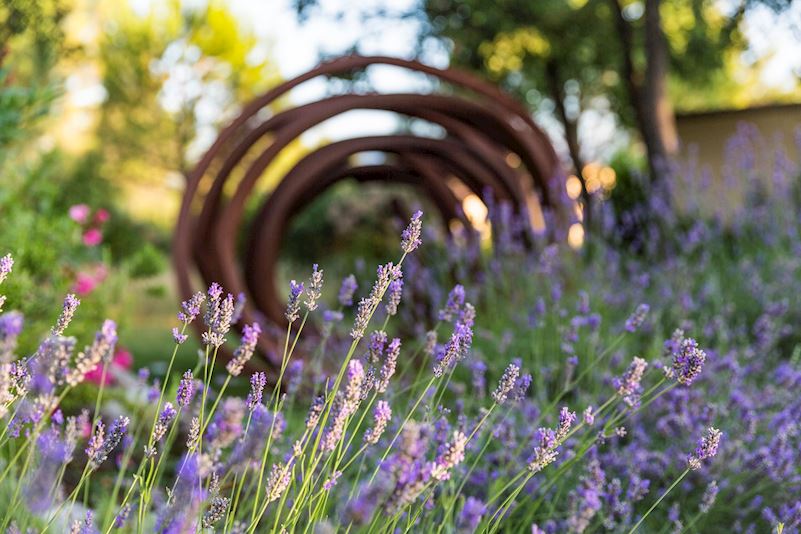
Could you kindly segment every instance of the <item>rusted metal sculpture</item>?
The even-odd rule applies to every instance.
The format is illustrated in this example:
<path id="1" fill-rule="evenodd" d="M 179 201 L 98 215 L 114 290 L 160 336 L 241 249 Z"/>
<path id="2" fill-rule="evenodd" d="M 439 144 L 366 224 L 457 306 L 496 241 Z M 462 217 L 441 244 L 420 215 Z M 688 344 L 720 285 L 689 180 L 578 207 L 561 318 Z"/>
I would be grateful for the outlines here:
<path id="1" fill-rule="evenodd" d="M 193 291 L 193 265 L 206 284 L 216 280 L 232 293 L 245 293 L 249 299 L 241 322 L 268 321 L 277 325 L 285 324 L 283 314 L 284 295 L 275 286 L 276 265 L 282 239 L 290 219 L 319 194 L 341 180 L 353 178 L 361 182 L 374 181 L 414 184 L 431 199 L 445 221 L 465 218 L 447 181 L 458 180 L 480 197 L 488 188 L 498 200 L 506 200 L 524 210 L 534 192 L 543 207 L 560 205 L 553 186 L 559 163 L 551 144 L 523 106 L 491 84 L 456 69 L 438 69 L 418 62 L 386 57 L 347 56 L 321 64 L 305 74 L 281 84 L 250 102 L 222 132 L 188 177 L 174 239 L 174 261 L 181 298 L 188 298 Z M 428 121 L 442 127 L 447 133 L 443 139 L 405 135 L 376 136 L 350 139 L 329 144 L 307 155 L 292 168 L 268 196 L 251 225 L 241 261 L 236 252 L 244 208 L 258 180 L 283 149 L 305 131 L 330 118 L 353 109 L 383 110 Z M 421 72 L 448 83 L 460 94 L 351 94 L 339 95 L 269 115 L 264 113 L 269 105 L 299 85 L 316 77 L 345 74 L 377 64 L 391 65 Z M 358 166 L 352 156 L 365 151 L 379 151 L 389 155 L 386 164 Z M 276 340 L 264 335 L 259 343 L 263 354 L 275 353 Z"/>

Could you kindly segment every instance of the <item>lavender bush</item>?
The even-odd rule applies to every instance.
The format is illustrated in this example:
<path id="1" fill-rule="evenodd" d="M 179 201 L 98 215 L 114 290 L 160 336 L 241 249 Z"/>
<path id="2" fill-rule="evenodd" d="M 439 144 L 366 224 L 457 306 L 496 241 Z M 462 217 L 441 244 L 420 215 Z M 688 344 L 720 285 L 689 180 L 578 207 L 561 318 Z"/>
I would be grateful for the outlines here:
<path id="1" fill-rule="evenodd" d="M 0 316 L 0 417 L 0 481 L 2 529 L 12 532 L 533 532 L 798 532 L 801 521 L 799 436 L 801 352 L 796 326 L 801 307 L 791 296 L 801 281 L 799 199 L 792 183 L 799 171 L 788 166 L 777 171 L 770 193 L 751 196 L 731 225 L 691 207 L 682 213 L 667 209 L 660 194 L 625 215 L 648 237 L 628 250 L 621 247 L 617 224 L 597 232 L 581 253 L 544 241 L 506 205 L 490 203 L 495 246 L 489 251 L 477 240 L 440 246 L 430 242 L 418 211 L 402 233 L 398 257 L 379 267 L 372 281 L 346 276 L 341 284 L 324 283 L 324 271 L 315 264 L 307 281 L 290 283 L 279 371 L 249 373 L 262 324 L 245 325 L 231 361 L 220 367 L 216 359 L 238 317 L 237 299 L 216 284 L 183 303 L 173 332 L 174 344 L 165 377 L 127 376 L 124 396 L 98 388 L 94 404 L 67 414 L 64 402 L 96 366 L 106 373 L 117 337 L 115 324 L 107 320 L 85 348 L 69 334 L 69 321 L 82 310 L 69 295 L 52 329 L 32 355 L 16 355 L 17 317 L 12 310 Z M 204 324 L 203 346 L 194 369 L 174 369 L 176 357 L 196 320 Z M 744 164 L 731 177 L 761 187 Z M 0 260 L 0 281 L 12 275 L 13 259 Z M 608 205 L 600 204 L 597 220 L 609 220 Z"/>

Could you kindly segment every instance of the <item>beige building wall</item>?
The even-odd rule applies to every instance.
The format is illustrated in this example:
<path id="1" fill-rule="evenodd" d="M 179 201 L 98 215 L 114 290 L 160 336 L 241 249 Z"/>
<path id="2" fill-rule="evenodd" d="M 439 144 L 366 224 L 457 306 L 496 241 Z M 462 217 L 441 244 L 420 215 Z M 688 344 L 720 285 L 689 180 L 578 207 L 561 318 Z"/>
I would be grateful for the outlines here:
<path id="1" fill-rule="evenodd" d="M 690 178 L 693 183 L 682 184 L 676 192 L 679 206 L 696 201 L 728 218 L 742 200 L 742 195 L 748 180 L 759 177 L 769 188 L 777 160 L 777 153 L 781 152 L 797 165 L 801 160 L 801 104 L 783 104 L 743 109 L 681 114 L 677 116 L 677 129 L 681 144 L 679 163 L 681 169 L 679 174 Z M 734 150 L 727 150 L 727 145 L 739 130 L 741 137 Z M 748 147 L 753 155 L 754 171 L 749 173 L 743 163 L 749 159 Z"/>

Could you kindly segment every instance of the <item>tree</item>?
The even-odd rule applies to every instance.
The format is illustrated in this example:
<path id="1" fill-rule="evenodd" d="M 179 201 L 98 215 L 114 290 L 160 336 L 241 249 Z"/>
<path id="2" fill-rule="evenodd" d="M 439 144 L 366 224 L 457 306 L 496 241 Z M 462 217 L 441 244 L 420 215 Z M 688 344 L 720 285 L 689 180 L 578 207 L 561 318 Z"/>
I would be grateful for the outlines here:
<path id="1" fill-rule="evenodd" d="M 103 29 L 96 42 L 84 47 L 82 61 L 96 65 L 100 71 L 105 97 L 98 109 L 93 143 L 84 158 L 95 163 L 84 170 L 94 172 L 97 178 L 112 183 L 125 199 L 128 213 L 165 226 L 170 225 L 178 204 L 182 178 L 213 139 L 218 128 L 232 117 L 243 103 L 281 79 L 276 67 L 263 52 L 258 38 L 220 1 L 212 1 L 195 8 L 178 1 L 156 2 L 146 13 L 136 12 L 126 3 L 107 0 L 95 8 L 96 23 Z"/>
<path id="2" fill-rule="evenodd" d="M 596 97 L 604 97 L 624 124 L 636 128 L 646 148 L 652 177 L 657 182 L 664 172 L 659 163 L 675 153 L 678 146 L 669 83 L 671 77 L 683 80 L 698 93 L 708 91 L 710 85 L 721 79 L 717 74 L 724 66 L 730 50 L 743 48 L 746 44 L 739 31 L 744 15 L 753 5 L 763 4 L 780 11 L 790 5 L 787 0 L 764 2 L 743 0 L 732 13 L 724 13 L 715 2 L 706 0 L 583 0 L 529 2 L 524 0 L 424 0 L 421 13 L 429 22 L 428 35 L 450 40 L 453 44 L 452 61 L 484 72 L 513 90 L 522 90 L 523 94 L 533 87 L 546 92 L 554 104 L 556 115 L 563 124 L 568 148 L 575 167 L 580 170 L 582 159 L 577 149 L 576 114 L 567 113 L 566 84 L 578 84 L 579 102 L 586 106 Z"/>

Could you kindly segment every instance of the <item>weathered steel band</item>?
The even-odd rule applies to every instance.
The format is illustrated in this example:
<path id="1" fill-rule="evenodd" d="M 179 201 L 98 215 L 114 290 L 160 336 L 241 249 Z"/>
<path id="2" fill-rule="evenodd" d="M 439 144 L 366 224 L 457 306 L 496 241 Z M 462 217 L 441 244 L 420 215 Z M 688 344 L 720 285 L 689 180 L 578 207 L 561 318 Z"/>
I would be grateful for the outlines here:
<path id="1" fill-rule="evenodd" d="M 347 56 L 322 64 L 303 75 L 283 83 L 250 102 L 233 122 L 225 128 L 189 175 L 174 237 L 174 260 L 180 296 L 185 300 L 195 289 L 192 265 L 196 266 L 205 285 L 216 280 L 229 292 L 247 294 L 248 300 L 241 323 L 259 320 L 282 326 L 284 294 L 275 288 L 276 261 L 284 232 L 293 215 L 329 187 L 344 179 L 415 184 L 431 199 L 445 221 L 464 217 L 446 180 L 457 179 L 479 196 L 489 187 L 497 199 L 507 200 L 520 207 L 527 206 L 527 191 L 537 191 L 542 206 L 559 206 L 551 183 L 558 170 L 557 156 L 544 133 L 534 124 L 526 109 L 499 89 L 467 73 L 453 69 L 438 69 L 413 61 L 384 57 Z M 240 259 L 236 250 L 245 207 L 259 178 L 282 150 L 304 132 L 330 118 L 354 109 L 384 110 L 438 124 L 448 133 L 444 139 L 399 135 L 360 138 L 332 143 L 309 154 L 288 172 L 265 201 L 252 223 Z M 393 65 L 428 74 L 470 93 L 470 97 L 434 94 L 347 94 L 332 97 L 266 116 L 267 107 L 298 85 L 319 76 L 344 74 L 376 64 Z M 384 165 L 353 167 L 352 155 L 367 151 L 379 151 L 390 155 Z M 259 344 L 263 354 L 276 354 L 277 341 L 264 335 Z M 511 166 L 508 156 L 513 153 L 521 160 L 518 168 Z"/>

